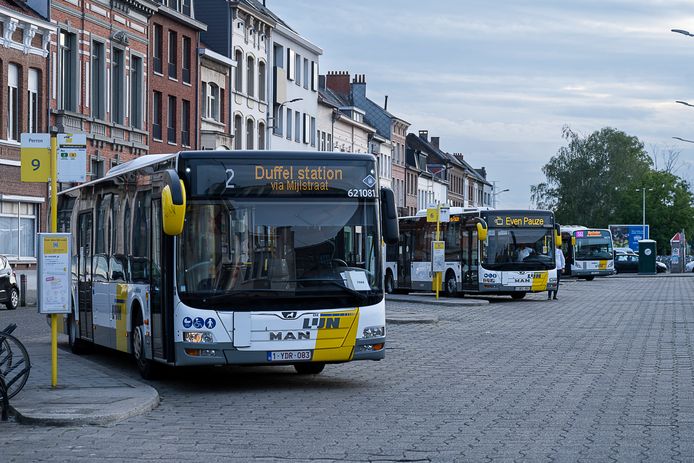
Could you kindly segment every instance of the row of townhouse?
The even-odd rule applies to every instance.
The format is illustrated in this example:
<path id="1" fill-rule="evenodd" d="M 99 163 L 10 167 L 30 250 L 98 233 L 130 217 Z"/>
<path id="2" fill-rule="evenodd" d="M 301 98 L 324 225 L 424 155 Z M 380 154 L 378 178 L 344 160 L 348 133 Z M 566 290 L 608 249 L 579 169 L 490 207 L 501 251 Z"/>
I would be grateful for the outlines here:
<path id="1" fill-rule="evenodd" d="M 20 264 L 34 265 L 36 251 L 35 232 L 46 229 L 46 185 L 20 182 L 19 134 L 26 132 L 87 133 L 88 181 L 102 177 L 111 167 L 147 153 L 164 153 L 190 149 L 217 150 L 259 149 L 370 152 L 378 157 L 381 183 L 394 189 L 400 214 L 412 214 L 431 202 L 486 206 L 487 181 L 462 160 L 436 149 L 430 152 L 410 143 L 410 123 L 388 111 L 387 97 L 381 106 L 367 97 L 365 75 L 350 76 L 348 72 L 318 72 L 322 49 L 300 35 L 259 0 L 0 0 L 0 108 L 0 155 L 0 252 Z"/>

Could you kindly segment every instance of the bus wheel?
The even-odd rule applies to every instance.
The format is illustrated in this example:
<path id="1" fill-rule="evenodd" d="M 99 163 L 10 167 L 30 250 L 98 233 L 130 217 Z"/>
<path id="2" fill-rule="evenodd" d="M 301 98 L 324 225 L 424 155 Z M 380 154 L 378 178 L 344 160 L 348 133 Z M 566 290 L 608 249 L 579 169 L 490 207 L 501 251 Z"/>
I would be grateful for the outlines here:
<path id="1" fill-rule="evenodd" d="M 87 345 L 85 341 L 79 339 L 78 326 L 75 318 L 73 314 L 69 314 L 68 317 L 68 343 L 72 353 L 77 355 L 81 355 L 87 351 Z"/>
<path id="2" fill-rule="evenodd" d="M 586 281 L 592 281 L 594 280 L 594 276 L 588 276 L 584 279 L 586 279 Z"/>
<path id="3" fill-rule="evenodd" d="M 156 366 L 153 361 L 146 358 L 145 351 L 145 343 L 144 328 L 142 324 L 138 324 L 133 330 L 131 334 L 132 344 L 132 349 L 138 370 L 141 374 L 142 378 L 148 380 L 156 378 Z"/>
<path id="4" fill-rule="evenodd" d="M 451 297 L 455 297 L 457 294 L 457 282 L 454 273 L 451 271 L 446 274 L 445 284 L 444 285 L 444 290 L 447 296 Z"/>
<path id="5" fill-rule="evenodd" d="M 316 363 L 310 362 L 312 363 L 298 363 L 293 365 L 297 373 L 301 375 L 313 375 L 321 373 L 325 367 L 325 363 Z"/>
<path id="6" fill-rule="evenodd" d="M 524 292 L 515 292 L 511 294 L 512 299 L 517 300 L 523 299 L 526 295 L 526 293 Z"/>
<path id="7" fill-rule="evenodd" d="M 388 294 L 392 294 L 394 290 L 394 281 L 392 273 L 389 270 L 386 274 L 385 281 L 385 292 Z"/>

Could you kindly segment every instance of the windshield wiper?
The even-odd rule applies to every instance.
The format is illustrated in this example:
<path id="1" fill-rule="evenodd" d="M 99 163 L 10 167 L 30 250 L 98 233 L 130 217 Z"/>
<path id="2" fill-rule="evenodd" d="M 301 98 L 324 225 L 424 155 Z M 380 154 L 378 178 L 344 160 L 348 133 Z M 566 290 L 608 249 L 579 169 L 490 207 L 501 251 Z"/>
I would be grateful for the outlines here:
<path id="1" fill-rule="evenodd" d="M 343 284 L 338 280 L 323 279 L 313 278 L 307 279 L 285 280 L 272 280 L 273 283 L 291 282 L 300 283 L 308 282 L 312 282 L 334 286 L 339 288 L 351 295 L 355 296 L 362 302 L 368 301 L 368 296 L 359 291 L 353 289 L 348 287 Z"/>

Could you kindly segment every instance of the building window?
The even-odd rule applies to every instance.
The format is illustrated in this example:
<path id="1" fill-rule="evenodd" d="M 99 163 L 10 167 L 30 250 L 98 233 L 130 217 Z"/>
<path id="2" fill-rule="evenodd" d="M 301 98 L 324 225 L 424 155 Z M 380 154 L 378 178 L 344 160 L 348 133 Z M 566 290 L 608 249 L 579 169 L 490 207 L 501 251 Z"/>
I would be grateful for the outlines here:
<path id="1" fill-rule="evenodd" d="M 261 122 L 259 122 L 258 127 L 258 149 L 260 150 L 264 150 L 265 148 L 265 124 Z"/>
<path id="2" fill-rule="evenodd" d="M 300 143 L 301 139 L 301 116 L 300 112 L 296 111 L 295 114 L 295 126 L 294 128 L 295 142 Z"/>
<path id="3" fill-rule="evenodd" d="M 313 147 L 317 146 L 316 145 L 316 120 L 314 117 L 310 117 L 310 145 Z"/>
<path id="4" fill-rule="evenodd" d="M 295 54 L 295 77 L 296 75 L 295 81 L 296 85 L 300 86 L 301 84 L 301 57 L 299 54 Z"/>
<path id="5" fill-rule="evenodd" d="M 241 115 L 236 115 L 234 119 L 234 145 L 235 149 L 240 150 L 242 149 L 242 127 L 243 121 Z"/>
<path id="6" fill-rule="evenodd" d="M 251 150 L 249 149 L 253 149 L 254 143 L 255 134 L 254 127 L 254 122 L 253 120 L 249 118 L 246 122 L 246 149 Z"/>
<path id="7" fill-rule="evenodd" d="M 180 10 L 183 14 L 187 16 L 191 16 L 191 10 L 192 12 L 191 5 L 191 0 L 181 0 L 181 5 L 180 3 L 181 8 Z"/>
<path id="8" fill-rule="evenodd" d="M 258 98 L 262 101 L 266 101 L 266 64 L 262 61 L 258 61 Z"/>
<path id="9" fill-rule="evenodd" d="M 304 128 L 303 133 L 303 143 L 307 145 L 310 141 L 310 115 L 305 113 L 303 115 L 304 122 L 303 120 L 304 125 L 303 128 Z"/>
<path id="10" fill-rule="evenodd" d="M 274 52 L 274 62 L 273 60 L 274 66 L 275 66 L 279 68 L 284 68 L 284 50 L 283 46 L 278 44 L 274 44 L 273 50 Z"/>
<path id="11" fill-rule="evenodd" d="M 318 76 L 319 74 L 318 63 L 312 61 L 311 64 L 312 71 L 311 76 L 311 90 L 313 91 L 317 91 L 318 89 L 318 80 L 319 80 Z"/>
<path id="12" fill-rule="evenodd" d="M 247 59 L 247 70 L 246 68 L 247 76 L 247 94 L 251 97 L 255 96 L 254 79 L 255 75 L 255 71 L 254 58 L 250 56 Z"/>
<path id="13" fill-rule="evenodd" d="M 143 129 L 143 59 L 140 57 L 131 55 L 131 74 L 130 83 L 131 87 L 130 100 L 130 125 L 139 129 Z"/>
<path id="14" fill-rule="evenodd" d="M 170 78 L 177 79 L 177 66 L 178 68 L 177 59 L 177 33 L 173 31 L 169 31 L 168 38 L 168 74 Z"/>
<path id="15" fill-rule="evenodd" d="M 37 213 L 37 205 L 33 203 L 25 203 L 5 201 L 0 201 L 0 255 L 4 255 L 10 260 L 18 260 L 24 258 L 36 258 L 36 251 Z"/>
<path id="16" fill-rule="evenodd" d="M 292 110 L 289 108 L 287 108 L 287 136 L 286 134 L 287 139 L 291 140 L 292 138 L 293 133 L 292 128 Z"/>
<path id="17" fill-rule="evenodd" d="M 111 89 L 112 94 L 111 107 L 111 118 L 113 122 L 120 124 L 124 124 L 124 108 L 125 104 L 124 97 L 125 64 L 124 57 L 125 54 L 123 50 L 118 48 L 113 48 L 111 60 L 112 64 Z"/>
<path id="18" fill-rule="evenodd" d="M 153 105 L 152 127 L 153 125 L 152 135 L 155 140 L 162 141 L 162 95 L 159 91 L 154 91 L 153 94 L 152 107 Z"/>
<path id="19" fill-rule="evenodd" d="M 190 101 L 186 100 L 182 100 L 181 117 L 181 143 L 183 146 L 190 147 Z"/>
<path id="20" fill-rule="evenodd" d="M 7 118 L 7 138 L 10 140 L 20 141 L 21 126 L 19 92 L 20 71 L 18 66 L 14 64 L 9 64 L 8 69 L 8 105 L 7 109 L 8 113 Z"/>
<path id="21" fill-rule="evenodd" d="M 235 91 L 239 92 L 243 91 L 242 85 L 243 77 L 243 55 L 242 51 L 237 49 L 235 52 L 235 60 L 237 64 L 235 75 Z"/>
<path id="22" fill-rule="evenodd" d="M 287 80 L 295 80 L 296 76 L 296 68 L 295 64 L 296 54 L 294 50 L 287 48 Z"/>
<path id="23" fill-rule="evenodd" d="M 90 168 L 91 168 L 90 172 L 91 180 L 95 180 L 104 176 L 104 161 L 98 155 L 92 157 L 90 163 Z"/>
<path id="24" fill-rule="evenodd" d="M 182 40 L 182 81 L 186 83 L 191 83 L 191 39 L 185 35 Z"/>
<path id="25" fill-rule="evenodd" d="M 176 108 L 177 104 L 176 97 L 172 96 L 168 96 L 168 102 L 167 139 L 168 143 L 176 144 Z"/>
<path id="26" fill-rule="evenodd" d="M 96 41 L 92 41 L 91 51 L 92 55 L 91 60 L 91 89 L 92 117 L 100 119 L 105 119 L 105 91 L 106 87 L 105 80 L 105 47 L 103 43 Z"/>
<path id="27" fill-rule="evenodd" d="M 275 105 L 274 111 L 274 115 L 272 124 L 273 134 L 278 136 L 282 136 L 283 132 L 283 106 L 279 105 Z"/>
<path id="28" fill-rule="evenodd" d="M 303 87 L 306 89 L 310 88 L 309 87 L 309 81 L 312 77 L 313 76 L 309 76 L 309 62 L 307 58 L 303 58 Z"/>
<path id="29" fill-rule="evenodd" d="M 41 109 L 40 107 L 39 92 L 40 72 L 36 69 L 29 69 L 28 80 L 27 101 L 28 105 L 27 131 L 30 133 L 36 133 L 39 129 L 39 116 Z"/>
<path id="30" fill-rule="evenodd" d="M 220 89 L 215 83 L 203 83 L 203 117 L 217 121 L 220 121 Z"/>
<path id="31" fill-rule="evenodd" d="M 159 74 L 163 74 L 163 26 L 156 24 L 154 26 L 154 55 L 153 59 L 154 65 L 154 72 Z"/>
<path id="32" fill-rule="evenodd" d="M 58 81 L 59 88 L 58 101 L 58 108 L 74 112 L 77 108 L 77 60 L 78 56 L 76 35 L 60 30 L 59 39 Z"/>

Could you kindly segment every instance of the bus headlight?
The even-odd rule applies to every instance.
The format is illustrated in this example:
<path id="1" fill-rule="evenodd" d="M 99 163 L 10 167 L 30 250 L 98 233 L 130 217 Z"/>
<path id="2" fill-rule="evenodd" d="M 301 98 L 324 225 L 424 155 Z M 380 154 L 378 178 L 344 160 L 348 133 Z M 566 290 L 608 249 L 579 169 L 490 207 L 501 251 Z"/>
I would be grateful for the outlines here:
<path id="1" fill-rule="evenodd" d="M 385 327 L 383 326 L 375 326 L 373 327 L 368 327 L 363 330 L 363 338 L 366 338 L 381 337 L 385 336 Z"/>
<path id="2" fill-rule="evenodd" d="M 211 333 L 207 332 L 183 332 L 183 339 L 185 342 L 196 343 L 211 343 L 215 341 Z"/>

